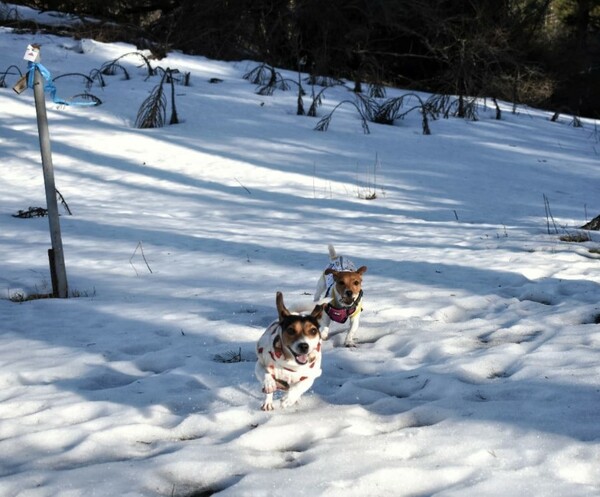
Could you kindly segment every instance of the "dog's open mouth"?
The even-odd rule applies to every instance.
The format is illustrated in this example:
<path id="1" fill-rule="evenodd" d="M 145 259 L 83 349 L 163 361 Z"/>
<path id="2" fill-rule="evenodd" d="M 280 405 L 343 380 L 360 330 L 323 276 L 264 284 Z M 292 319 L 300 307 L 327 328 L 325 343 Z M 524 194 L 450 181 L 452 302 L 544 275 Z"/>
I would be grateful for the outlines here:
<path id="1" fill-rule="evenodd" d="M 304 354 L 294 354 L 295 359 L 297 363 L 301 365 L 305 365 L 308 361 L 308 355 Z"/>

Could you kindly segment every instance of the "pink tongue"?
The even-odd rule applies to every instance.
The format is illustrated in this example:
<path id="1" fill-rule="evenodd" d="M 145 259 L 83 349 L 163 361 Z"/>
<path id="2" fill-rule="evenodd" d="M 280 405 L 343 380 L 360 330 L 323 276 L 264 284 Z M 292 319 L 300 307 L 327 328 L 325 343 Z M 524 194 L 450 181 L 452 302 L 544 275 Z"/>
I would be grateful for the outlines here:
<path id="1" fill-rule="evenodd" d="M 307 355 L 300 355 L 296 356 L 296 361 L 300 364 L 306 364 L 308 360 L 308 359 Z"/>

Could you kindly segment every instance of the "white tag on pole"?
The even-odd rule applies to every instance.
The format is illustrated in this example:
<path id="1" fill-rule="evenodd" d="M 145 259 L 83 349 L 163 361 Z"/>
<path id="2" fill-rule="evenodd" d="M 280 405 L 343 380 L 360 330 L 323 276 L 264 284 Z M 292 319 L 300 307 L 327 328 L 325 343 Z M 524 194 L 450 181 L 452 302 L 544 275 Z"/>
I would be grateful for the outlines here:
<path id="1" fill-rule="evenodd" d="M 40 60 L 40 46 L 35 44 L 31 44 L 29 45 L 28 45 L 24 56 L 24 60 L 31 62 L 39 62 Z"/>

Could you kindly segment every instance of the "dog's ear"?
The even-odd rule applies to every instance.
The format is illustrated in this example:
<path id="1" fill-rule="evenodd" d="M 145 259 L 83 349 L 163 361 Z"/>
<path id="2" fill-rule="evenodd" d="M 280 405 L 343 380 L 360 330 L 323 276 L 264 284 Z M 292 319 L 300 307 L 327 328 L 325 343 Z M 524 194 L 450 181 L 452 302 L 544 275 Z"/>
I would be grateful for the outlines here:
<path id="1" fill-rule="evenodd" d="M 291 315 L 289 314 L 291 314 L 284 304 L 282 292 L 277 292 L 276 295 L 276 305 L 278 312 L 280 322 L 281 321 L 286 317 Z"/>
<path id="2" fill-rule="evenodd" d="M 321 317 L 324 307 L 323 305 L 316 305 L 312 312 L 310 316 L 316 319 L 317 320 L 319 320 Z"/>
<path id="3" fill-rule="evenodd" d="M 367 271 L 367 266 L 362 266 L 355 271 L 360 274 L 361 274 L 361 275 Z"/>
<path id="4" fill-rule="evenodd" d="M 324 272 L 325 275 L 331 274 L 332 275 L 334 280 L 337 281 L 339 273 L 339 272 L 331 268 L 327 268 Z"/>

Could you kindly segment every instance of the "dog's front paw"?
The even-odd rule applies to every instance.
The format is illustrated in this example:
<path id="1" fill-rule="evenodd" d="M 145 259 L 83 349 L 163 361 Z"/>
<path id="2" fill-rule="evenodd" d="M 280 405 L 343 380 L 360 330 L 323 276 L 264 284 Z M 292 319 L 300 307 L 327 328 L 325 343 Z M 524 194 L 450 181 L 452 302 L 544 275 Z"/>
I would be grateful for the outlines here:
<path id="1" fill-rule="evenodd" d="M 353 340 L 347 340 L 344 342 L 344 346 L 348 348 L 355 348 L 357 347 L 357 343 Z"/>
<path id="2" fill-rule="evenodd" d="M 323 340 L 327 340 L 328 338 L 329 332 L 329 328 L 322 328 L 324 329 L 320 330 L 321 339 Z"/>
<path id="3" fill-rule="evenodd" d="M 274 410 L 273 399 L 273 394 L 271 393 L 267 393 L 261 406 L 261 410 L 266 411 L 270 411 Z"/>
<path id="4" fill-rule="evenodd" d="M 269 377 L 265 377 L 265 379 L 263 383 L 263 393 L 267 394 L 271 394 L 277 390 L 277 385 L 275 381 L 272 377 L 268 376 Z"/>

